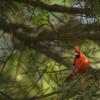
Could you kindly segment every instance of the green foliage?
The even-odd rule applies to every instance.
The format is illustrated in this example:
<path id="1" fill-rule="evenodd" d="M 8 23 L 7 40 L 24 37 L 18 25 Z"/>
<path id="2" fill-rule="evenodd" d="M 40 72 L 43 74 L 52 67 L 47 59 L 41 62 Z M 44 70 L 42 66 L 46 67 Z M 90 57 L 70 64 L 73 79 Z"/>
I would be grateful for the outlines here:
<path id="1" fill-rule="evenodd" d="M 61 27 L 63 32 L 65 33 L 63 25 L 67 25 L 66 26 L 65 28 L 69 28 L 69 29 L 74 31 L 78 30 L 80 32 L 79 28 L 83 27 L 83 32 L 84 30 L 85 28 L 80 24 L 79 23 L 80 27 L 76 27 L 77 25 L 75 21 L 75 25 L 72 20 L 69 22 L 72 22 L 72 26 L 76 26 L 72 29 L 70 27 L 70 23 L 67 24 L 66 22 L 69 18 L 69 17 L 73 15 L 66 14 L 47 11 L 46 9 L 42 9 L 38 7 L 38 8 L 28 4 L 20 3 L 14 0 L 8 0 L 10 1 L 2 0 L 0 2 L 0 10 L 2 10 L 0 14 L 0 21 L 4 21 L 4 18 L 7 23 L 13 23 L 16 25 L 22 24 L 23 25 L 21 28 L 21 32 L 20 31 L 20 26 L 17 31 L 17 26 L 12 29 L 5 27 L 2 30 L 2 24 L 0 27 L 1 31 L 6 30 L 6 34 L 8 34 L 9 32 L 7 30 L 10 30 L 10 36 L 9 35 L 5 36 L 5 32 L 0 32 L 0 49 L 6 47 L 6 49 L 2 49 L 2 55 L 4 55 L 3 62 L 1 62 L 0 69 L 0 100 L 4 100 L 9 99 L 8 95 L 9 96 L 15 100 L 25 99 L 36 96 L 38 99 L 53 100 L 65 100 L 69 99 L 74 100 L 80 100 L 84 99 L 85 96 L 89 99 L 93 100 L 93 98 L 99 98 L 98 94 L 100 94 L 99 83 L 98 77 L 100 76 L 98 70 L 99 72 L 100 66 L 100 47 L 99 43 L 92 40 L 84 39 L 86 40 L 80 40 L 80 38 L 76 40 L 72 40 L 74 39 L 76 34 L 74 34 L 72 38 L 68 40 L 66 38 L 67 35 L 73 33 L 67 33 L 63 40 L 59 40 L 57 32 L 61 34 L 62 34 L 60 30 L 56 31 L 58 27 L 58 26 L 62 25 Z M 81 80 L 81 76 L 76 77 L 66 82 L 64 81 L 68 74 L 70 70 L 73 65 L 73 60 L 74 56 L 72 50 L 75 46 L 77 46 L 88 56 L 90 60 L 91 65 L 90 63 L 91 68 L 95 69 L 97 69 L 92 72 L 88 73 L 86 83 L 87 87 L 85 90 L 85 92 L 80 90 L 82 87 L 80 82 Z M 41 30 L 46 29 L 49 31 L 53 30 L 53 34 L 49 34 L 51 35 L 56 34 L 57 40 L 37 41 L 33 41 L 29 37 L 30 41 L 24 42 L 26 38 L 20 34 L 21 33 L 25 32 L 22 27 L 24 27 L 24 25 L 28 25 L 26 26 L 34 28 L 35 27 L 32 32 L 32 35 L 29 31 L 27 32 L 31 34 L 24 35 L 31 37 L 35 37 L 35 33 L 37 37 L 38 36 L 40 35 Z M 84 1 L 89 2 L 89 4 L 95 3 L 94 1 L 90 0 L 39 0 L 44 3 L 52 5 L 56 5 L 57 4 L 62 5 L 67 7 L 71 7 L 76 3 L 80 3 L 80 1 Z M 98 0 L 95 8 L 96 9 L 91 9 L 95 13 L 95 17 L 99 18 L 100 13 L 99 10 L 100 10 L 98 5 L 98 8 L 97 6 L 100 2 Z M 71 65 L 67 66 L 62 65 L 63 63 L 60 62 L 59 57 L 61 58 L 62 62 L 66 60 L 69 64 L 68 59 L 70 59 L 70 64 Z M 38 44 L 42 45 L 43 49 L 42 48 L 37 46 L 37 44 Z M 91 25 L 90 29 L 91 29 L 95 26 L 90 23 Z M 98 76 L 96 80 L 95 81 L 94 76 L 96 75 Z M 14 32 L 20 32 L 16 36 Z M 78 34 L 81 35 L 85 34 L 85 32 Z M 46 37 L 47 33 L 46 34 L 45 32 L 44 37 Z M 35 29 L 37 31 L 33 32 Z M 23 40 L 20 39 L 22 37 Z M 17 42 L 18 37 L 19 39 Z M 94 35 L 94 33 L 91 34 Z M 46 55 L 47 53 L 48 57 Z M 87 26 L 88 28 L 88 23 Z M 58 63 L 57 61 L 58 58 Z"/>

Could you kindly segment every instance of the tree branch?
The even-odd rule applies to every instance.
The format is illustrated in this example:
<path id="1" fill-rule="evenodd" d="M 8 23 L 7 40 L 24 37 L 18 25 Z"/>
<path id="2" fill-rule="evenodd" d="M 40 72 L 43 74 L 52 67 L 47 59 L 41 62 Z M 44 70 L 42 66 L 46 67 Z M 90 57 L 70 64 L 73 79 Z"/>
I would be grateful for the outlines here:
<path id="1" fill-rule="evenodd" d="M 1 91 L 0 90 L 0 95 L 2 95 L 6 98 L 4 99 L 10 100 L 14 100 L 14 99 L 5 93 Z"/>
<path id="2" fill-rule="evenodd" d="M 12 32 L 13 34 L 13 36 L 17 38 L 19 40 L 24 44 L 28 46 L 29 47 L 33 48 L 38 51 L 46 55 L 46 56 L 51 58 L 57 62 L 62 64 L 66 66 L 72 66 L 70 65 L 71 63 L 70 59 L 66 58 L 67 59 L 62 59 L 62 57 L 61 57 L 57 54 L 52 52 L 46 47 L 38 42 L 46 40 L 48 41 L 49 40 L 63 40 L 65 39 L 67 41 L 76 41 L 76 39 L 80 39 L 81 40 L 85 39 L 96 40 L 100 40 L 100 34 L 88 34 L 90 33 L 80 34 L 80 33 L 85 30 L 83 27 L 80 32 L 80 30 L 77 31 L 77 29 L 73 31 L 75 32 L 71 34 L 69 34 L 64 31 L 63 33 L 63 30 L 58 30 L 60 31 L 56 33 L 53 31 L 47 31 L 43 30 L 40 34 L 40 35 L 36 37 L 32 37 L 31 35 L 27 34 L 24 33 L 28 33 L 28 32 L 33 30 L 34 29 L 27 27 L 29 26 L 22 25 L 18 25 L 10 23 L 10 24 L 7 23 L 3 21 L 3 24 L 0 24 L 0 27 L 5 31 L 11 34 Z M 71 32 L 73 30 L 65 27 L 67 30 L 67 31 Z M 20 32 L 19 29 L 22 29 Z"/>
<path id="3" fill-rule="evenodd" d="M 51 12 L 57 12 L 62 13 L 75 14 L 81 14 L 92 15 L 92 10 L 91 12 L 90 8 L 84 8 L 86 9 L 82 8 L 69 8 L 64 6 L 53 4 L 55 5 L 51 5 L 41 2 L 41 1 L 27 0 L 14 0 L 19 3 L 23 3 L 31 5 L 35 7 L 37 7 L 41 9 L 44 9 Z"/>
<path id="4" fill-rule="evenodd" d="M 52 52 L 46 47 L 39 43 L 39 40 L 37 43 L 36 39 L 31 36 L 27 34 L 24 33 L 28 33 L 29 30 L 32 30 L 32 28 L 28 28 L 27 26 L 23 25 L 19 25 L 19 26 L 15 24 L 10 24 L 6 23 L 3 21 L 5 24 L 0 25 L 0 27 L 2 27 L 3 28 L 5 32 L 9 32 L 9 34 L 13 33 L 13 36 L 19 40 L 24 44 L 28 46 L 29 47 L 33 48 L 42 53 L 46 55 L 46 56 L 51 58 L 55 60 L 55 61 L 67 66 L 69 66 L 71 61 L 67 59 L 68 60 L 61 59 L 63 58 L 59 56 L 59 55 Z M 22 31 L 19 31 L 19 29 L 22 29 Z"/>
<path id="5" fill-rule="evenodd" d="M 45 98 L 50 96 L 57 95 L 63 93 L 60 91 L 53 91 L 55 92 L 50 92 L 52 93 L 45 94 L 41 96 L 34 96 L 27 99 L 28 100 L 35 100 Z M 23 100 L 25 100 L 24 98 Z"/>
<path id="6" fill-rule="evenodd" d="M 73 40 L 74 41 L 78 40 L 82 41 L 83 40 L 87 40 L 100 41 L 100 28 L 99 28 L 100 26 L 96 26 L 91 24 L 89 25 L 83 25 L 79 24 L 75 26 L 68 24 L 61 26 L 59 26 L 56 30 L 58 31 L 56 32 L 52 30 L 51 31 L 48 29 L 42 29 L 42 31 L 38 33 L 39 32 L 35 33 L 34 32 L 34 28 L 27 25 L 21 24 L 8 23 L 4 21 L 2 22 L 0 22 L 0 29 L 4 30 L 6 32 L 10 33 L 14 33 L 14 36 L 17 37 L 21 38 L 23 41 L 23 39 L 27 41 L 27 40 L 31 42 L 49 41 L 56 40 L 67 41 L 65 42 L 69 41 L 68 42 Z M 34 34 L 40 34 L 38 35 L 34 37 Z M 31 34 L 28 33 L 33 33 Z"/>

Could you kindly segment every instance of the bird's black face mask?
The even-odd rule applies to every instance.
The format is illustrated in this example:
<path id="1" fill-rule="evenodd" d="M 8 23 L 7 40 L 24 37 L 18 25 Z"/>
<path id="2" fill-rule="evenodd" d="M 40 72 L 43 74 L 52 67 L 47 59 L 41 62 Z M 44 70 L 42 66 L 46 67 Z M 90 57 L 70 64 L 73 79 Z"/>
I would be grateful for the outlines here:
<path id="1" fill-rule="evenodd" d="M 80 52 L 75 52 L 75 58 L 79 58 L 80 56 Z"/>

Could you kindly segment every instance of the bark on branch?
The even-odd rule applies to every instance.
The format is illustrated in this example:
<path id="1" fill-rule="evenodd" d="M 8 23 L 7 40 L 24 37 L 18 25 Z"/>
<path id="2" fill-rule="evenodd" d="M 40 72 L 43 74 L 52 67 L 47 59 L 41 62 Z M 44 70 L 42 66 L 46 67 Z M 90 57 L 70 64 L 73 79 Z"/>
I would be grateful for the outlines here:
<path id="1" fill-rule="evenodd" d="M 46 40 L 48 41 L 49 40 L 63 40 L 65 39 L 67 41 L 73 41 L 77 39 L 83 40 L 84 39 L 99 40 L 100 40 L 100 34 L 92 34 L 92 35 L 87 33 L 83 34 L 80 34 L 80 31 L 76 29 L 76 33 L 74 29 L 74 33 L 73 34 L 69 34 L 64 31 L 65 32 L 61 32 L 64 30 L 60 30 L 58 31 L 60 32 L 56 33 L 53 31 L 48 32 L 48 31 L 43 30 L 41 34 L 36 37 L 32 37 L 31 35 L 25 33 L 28 33 L 30 30 L 32 33 L 33 29 L 27 26 L 23 25 L 18 25 L 11 23 L 9 24 L 3 21 L 3 24 L 0 24 L 0 28 L 4 30 L 6 32 L 11 33 L 9 34 L 13 33 L 13 36 L 17 38 L 19 40 L 24 44 L 28 46 L 29 47 L 33 48 L 42 53 L 51 58 L 57 62 L 62 64 L 66 66 L 70 66 L 71 62 L 70 59 L 66 59 L 66 60 L 59 56 L 59 55 L 52 52 L 47 48 L 38 42 Z M 67 31 L 71 32 L 71 28 L 70 31 L 68 27 Z M 81 32 L 83 31 L 85 30 L 81 30 Z M 22 30 L 19 30 L 20 29 Z"/>
<path id="2" fill-rule="evenodd" d="M 55 5 L 50 5 L 43 2 L 30 0 L 14 0 L 19 3 L 23 3 L 31 5 L 35 7 L 37 7 L 41 9 L 44 9 L 51 12 L 57 12 L 62 13 L 75 14 L 82 14 L 91 15 L 92 14 L 92 10 L 91 12 L 90 8 L 84 8 L 86 9 L 82 8 L 71 8 L 59 5 L 53 4 Z"/>
<path id="3" fill-rule="evenodd" d="M 44 98 L 55 95 L 62 94 L 62 92 L 60 91 L 56 91 L 54 92 L 50 92 L 52 93 L 45 94 L 41 96 L 34 96 L 30 98 L 27 99 L 29 100 L 35 100 Z"/>
<path id="4" fill-rule="evenodd" d="M 27 26 L 18 25 L 20 26 L 13 24 L 9 24 L 5 22 L 3 21 L 4 24 L 5 23 L 3 27 L 3 23 L 2 25 L 0 25 L 0 29 L 1 27 L 4 31 L 9 33 L 9 34 L 13 33 L 13 36 L 22 42 L 22 43 L 31 48 L 33 48 L 38 51 L 44 54 L 48 57 L 56 61 L 57 62 L 62 64 L 66 66 L 69 66 L 71 61 L 69 59 L 65 60 L 60 56 L 59 55 L 52 52 L 47 48 L 41 44 L 40 45 L 39 41 L 35 41 L 37 40 L 35 39 L 29 35 L 24 33 L 26 32 L 27 34 L 28 31 L 32 31 L 32 28 L 27 28 Z M 21 29 L 20 31 L 18 30 Z"/>
<path id="5" fill-rule="evenodd" d="M 2 22 L 0 22 L 0 29 L 5 31 L 6 32 L 11 33 L 13 32 L 16 37 L 17 34 L 17 37 L 21 37 L 21 39 L 25 39 L 26 37 L 26 40 L 33 42 L 48 41 L 59 40 L 64 41 L 68 42 L 67 41 L 86 40 L 100 41 L 100 28 L 99 28 L 100 26 L 96 26 L 91 24 L 89 25 L 81 25 L 81 24 L 74 26 L 68 24 L 61 26 L 58 27 L 56 32 L 52 30 L 51 31 L 47 29 L 45 30 L 44 28 L 41 32 L 37 33 L 39 32 L 35 33 L 36 34 L 40 34 L 34 37 L 34 32 L 34 28 L 27 25 L 21 24 L 7 23 L 4 21 Z M 31 35 L 28 33 L 32 33 Z"/>

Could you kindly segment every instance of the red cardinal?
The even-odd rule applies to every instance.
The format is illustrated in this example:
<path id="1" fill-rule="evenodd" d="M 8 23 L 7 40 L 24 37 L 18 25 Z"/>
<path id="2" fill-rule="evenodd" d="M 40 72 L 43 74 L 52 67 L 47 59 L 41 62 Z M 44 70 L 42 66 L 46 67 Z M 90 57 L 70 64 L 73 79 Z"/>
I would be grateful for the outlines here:
<path id="1" fill-rule="evenodd" d="M 73 63 L 74 66 L 67 78 L 69 78 L 77 75 L 81 73 L 86 73 L 88 71 L 89 65 L 89 60 L 84 53 L 79 50 L 79 48 L 75 48 L 73 49 L 75 56 L 74 65 Z"/>

